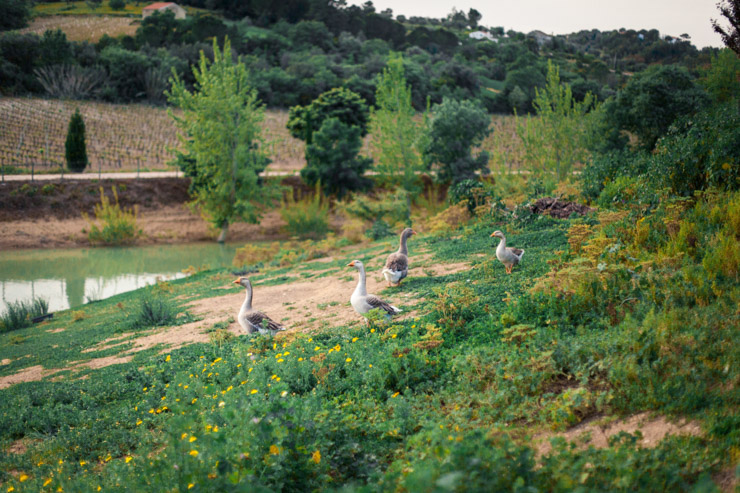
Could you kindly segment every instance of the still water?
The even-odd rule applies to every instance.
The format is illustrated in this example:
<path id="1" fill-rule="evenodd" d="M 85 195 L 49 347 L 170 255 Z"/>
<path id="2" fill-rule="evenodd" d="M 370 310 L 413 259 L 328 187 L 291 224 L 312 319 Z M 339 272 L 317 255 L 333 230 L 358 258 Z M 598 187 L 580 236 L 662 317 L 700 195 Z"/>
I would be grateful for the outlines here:
<path id="1" fill-rule="evenodd" d="M 241 244 L 220 245 L 215 243 L 134 247 L 51 250 L 46 249 L 0 252 L 0 313 L 4 312 L 8 303 L 19 300 L 31 300 L 34 296 L 47 299 L 51 312 L 79 306 L 90 301 L 98 300 L 155 283 L 158 279 L 167 280 L 185 277 L 183 270 L 191 266 L 214 268 L 231 266 L 235 251 Z"/>

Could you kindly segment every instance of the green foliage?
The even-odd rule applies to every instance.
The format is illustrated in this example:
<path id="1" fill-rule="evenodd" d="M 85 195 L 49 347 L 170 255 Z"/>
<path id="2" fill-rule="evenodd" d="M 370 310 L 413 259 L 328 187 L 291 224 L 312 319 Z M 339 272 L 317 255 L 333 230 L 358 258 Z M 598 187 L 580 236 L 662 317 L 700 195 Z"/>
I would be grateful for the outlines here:
<path id="1" fill-rule="evenodd" d="M 711 187 L 733 190 L 740 188 L 740 114 L 730 103 L 705 110 L 694 116 L 683 118 L 675 124 L 657 144 L 651 172 L 657 185 L 669 187 L 674 194 L 689 196 L 695 191 Z"/>
<path id="2" fill-rule="evenodd" d="M 13 29 L 19 29 L 27 26 L 31 14 L 29 2 L 26 0 L 3 0 L 1 5 L 3 13 L 2 17 L 0 20 L 0 31 L 5 31 Z"/>
<path id="3" fill-rule="evenodd" d="M 607 101 L 605 109 L 610 126 L 622 130 L 626 130 L 636 135 L 642 148 L 649 151 L 653 149 L 657 141 L 679 116 L 693 114 L 705 106 L 708 99 L 706 93 L 698 86 L 685 68 L 674 65 L 655 66 L 637 74 L 618 92 L 615 98 Z"/>
<path id="4" fill-rule="evenodd" d="M 85 135 L 85 124 L 78 107 L 70 119 L 65 144 L 65 157 L 68 169 L 73 172 L 82 172 L 88 166 L 88 160 L 86 148 Z"/>
<path id="5" fill-rule="evenodd" d="M 334 118 L 344 125 L 350 127 L 357 127 L 360 139 L 368 134 L 368 124 L 369 112 L 366 102 L 357 94 L 345 88 L 334 88 L 322 94 L 308 106 L 295 106 L 290 109 L 288 122 L 287 126 L 293 136 L 306 142 L 307 146 L 313 143 L 315 133 L 319 131 L 327 120 Z"/>
<path id="6" fill-rule="evenodd" d="M 307 165 L 301 171 L 301 176 L 306 183 L 312 186 L 320 182 L 324 192 L 328 195 L 334 195 L 340 199 L 350 192 L 367 189 L 371 186 L 371 181 L 363 175 L 372 166 L 372 158 L 357 156 L 362 144 L 360 127 L 347 125 L 337 118 L 333 117 L 324 121 L 320 128 L 313 135 L 311 143 L 306 146 L 306 157 Z"/>
<path id="7" fill-rule="evenodd" d="M 740 76 L 740 57 L 731 50 L 726 48 L 719 51 L 716 55 L 712 55 L 710 67 L 705 72 L 701 82 L 704 87 L 711 96 L 715 102 L 726 103 L 740 98 L 740 84 L 737 83 Z"/>
<path id="8" fill-rule="evenodd" d="M 472 148 L 480 144 L 484 138 L 490 134 L 490 119 L 484 110 L 467 101 L 460 102 L 452 99 L 445 99 L 442 103 L 434 107 L 423 152 L 426 165 L 431 168 L 433 164 L 438 164 L 437 179 L 442 182 L 457 182 L 467 179 L 475 178 L 477 170 L 487 175 L 488 152 L 482 151 L 475 157 L 472 153 Z"/>
<path id="9" fill-rule="evenodd" d="M 126 5 L 125 0 L 109 0 L 109 7 L 113 10 L 124 10 Z"/>
<path id="10" fill-rule="evenodd" d="M 264 170 L 269 161 L 263 148 L 261 123 L 264 116 L 264 110 L 257 100 L 257 95 L 244 64 L 232 60 L 230 42 L 226 39 L 222 52 L 214 39 L 213 47 L 214 57 L 212 64 L 201 51 L 199 65 L 194 71 L 197 89 L 191 92 L 184 81 L 174 74 L 168 100 L 183 110 L 181 115 L 170 113 L 180 131 L 179 138 L 185 151 L 178 160 L 187 176 L 191 177 L 191 195 L 195 204 L 201 208 L 214 226 L 222 230 L 217 241 L 224 242 L 229 224 L 237 220 L 255 223 L 260 220 L 260 205 L 267 204 L 274 195 L 273 188 L 260 181 L 259 173 Z"/>
<path id="11" fill-rule="evenodd" d="M 537 113 L 536 119 L 528 116 L 524 124 L 517 119 L 517 133 L 522 140 L 525 151 L 525 159 L 530 165 L 533 172 L 554 172 L 559 181 L 569 175 L 574 164 L 586 160 L 586 114 L 593 109 L 596 103 L 592 95 L 588 92 L 582 101 L 575 101 L 569 83 L 561 84 L 559 69 L 550 59 L 548 63 L 547 84 L 543 90 L 535 89 L 535 97 L 533 105 Z"/>
<path id="12" fill-rule="evenodd" d="M 102 187 L 100 187 L 100 203 L 95 205 L 94 212 L 96 221 L 101 222 L 100 227 L 88 218 L 87 214 L 83 213 L 83 219 L 89 223 L 88 240 L 93 244 L 99 244 L 109 246 L 127 245 L 135 243 L 142 232 L 137 226 L 138 204 L 132 209 L 121 209 L 118 198 L 117 189 L 114 185 L 112 191 L 115 201 L 114 203 L 106 196 Z"/>
<path id="13" fill-rule="evenodd" d="M 400 55 L 390 59 L 377 83 L 376 96 L 376 107 L 371 115 L 370 127 L 373 144 L 378 153 L 376 160 L 375 170 L 379 175 L 376 179 L 381 185 L 400 186 L 410 193 L 417 193 L 420 188 L 420 177 L 416 174 L 424 168 L 421 153 L 423 133 L 421 124 L 414 119 L 415 112 L 412 103 L 411 89 L 407 84 L 404 74 L 403 59 Z"/>
<path id="14" fill-rule="evenodd" d="M 650 167 L 650 156 L 645 153 L 634 153 L 623 150 L 621 151 L 613 151 L 601 154 L 594 154 L 582 172 L 580 178 L 581 193 L 587 198 L 593 200 L 597 198 L 606 185 L 612 182 L 619 176 L 635 177 L 646 174 Z"/>
<path id="15" fill-rule="evenodd" d="M 292 190 L 285 195 L 282 202 L 280 210 L 280 214 L 282 218 L 286 223 L 286 229 L 290 234 L 304 238 L 320 238 L 326 235 L 329 230 L 329 204 L 327 199 L 322 195 L 320 183 L 317 183 L 314 193 L 298 200 L 294 199 Z"/>
<path id="16" fill-rule="evenodd" d="M 141 297 L 140 304 L 129 320 L 130 328 L 135 329 L 173 325 L 178 314 L 178 308 L 175 303 L 161 296 Z"/>
<path id="17" fill-rule="evenodd" d="M 458 182 L 449 188 L 448 193 L 448 199 L 451 204 L 465 203 L 471 215 L 475 213 L 476 208 L 485 205 L 488 200 L 492 197 L 492 190 L 483 183 L 477 180 L 471 179 L 467 179 Z"/>
<path id="18" fill-rule="evenodd" d="M 48 301 L 41 298 L 34 298 L 28 302 L 23 300 L 7 303 L 6 311 L 0 317 L 0 333 L 7 332 L 32 326 L 32 319 L 48 313 Z"/>

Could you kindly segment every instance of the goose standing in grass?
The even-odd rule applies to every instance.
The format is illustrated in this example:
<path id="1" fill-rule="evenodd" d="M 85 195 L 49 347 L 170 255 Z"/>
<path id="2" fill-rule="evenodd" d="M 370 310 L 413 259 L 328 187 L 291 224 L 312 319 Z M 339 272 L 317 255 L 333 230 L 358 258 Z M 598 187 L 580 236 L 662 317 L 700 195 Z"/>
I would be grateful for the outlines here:
<path id="1" fill-rule="evenodd" d="M 506 269 L 506 273 L 510 275 L 512 267 L 520 262 L 524 253 L 524 250 L 510 247 L 506 247 L 506 239 L 503 233 L 498 230 L 491 234 L 491 237 L 499 237 L 501 240 L 496 250 L 496 256 L 504 265 Z"/>
<path id="2" fill-rule="evenodd" d="M 249 279 L 245 277 L 240 277 L 232 283 L 241 285 L 246 288 L 246 297 L 237 317 L 239 323 L 248 335 L 255 333 L 275 335 L 278 332 L 286 329 L 271 319 L 266 315 L 258 311 L 252 309 L 252 302 L 253 292 L 251 283 Z"/>
<path id="3" fill-rule="evenodd" d="M 367 293 L 366 284 L 366 275 L 363 263 L 359 260 L 354 260 L 347 265 L 356 268 L 359 272 L 359 280 L 357 286 L 350 299 L 352 306 L 359 314 L 364 315 L 372 309 L 379 308 L 383 310 L 390 316 L 402 312 L 399 308 L 393 306 L 374 295 Z"/>
<path id="4" fill-rule="evenodd" d="M 398 251 L 389 255 L 382 273 L 387 281 L 389 286 L 394 285 L 399 286 L 401 282 L 408 275 L 408 260 L 407 239 L 416 233 L 410 228 L 405 228 L 400 235 L 400 245 Z"/>

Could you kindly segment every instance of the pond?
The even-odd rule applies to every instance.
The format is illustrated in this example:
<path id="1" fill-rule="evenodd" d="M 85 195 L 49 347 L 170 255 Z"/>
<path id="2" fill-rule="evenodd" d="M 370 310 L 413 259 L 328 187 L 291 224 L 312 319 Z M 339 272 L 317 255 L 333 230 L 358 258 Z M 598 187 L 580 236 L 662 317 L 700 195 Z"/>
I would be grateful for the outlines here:
<path id="1" fill-rule="evenodd" d="M 20 250 L 0 253 L 0 313 L 4 313 L 9 302 L 20 300 L 31 300 L 34 296 L 48 300 L 50 312 L 76 307 L 88 302 L 99 300 L 164 280 L 181 278 L 187 276 L 182 271 L 190 267 L 203 268 L 231 267 L 235 251 L 244 244 L 231 244 L 221 245 L 214 242 L 176 245 L 106 248 Z"/>

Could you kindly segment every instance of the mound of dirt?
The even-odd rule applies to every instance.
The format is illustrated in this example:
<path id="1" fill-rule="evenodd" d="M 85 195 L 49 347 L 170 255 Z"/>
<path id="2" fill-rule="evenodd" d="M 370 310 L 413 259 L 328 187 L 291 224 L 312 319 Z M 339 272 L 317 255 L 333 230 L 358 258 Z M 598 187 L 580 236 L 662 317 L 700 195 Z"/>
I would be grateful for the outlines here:
<path id="1" fill-rule="evenodd" d="M 560 199 L 556 197 L 544 197 L 539 199 L 530 206 L 533 213 L 540 214 L 547 214 L 555 218 L 564 219 L 569 217 L 574 213 L 583 216 L 594 210 L 586 205 Z"/>

